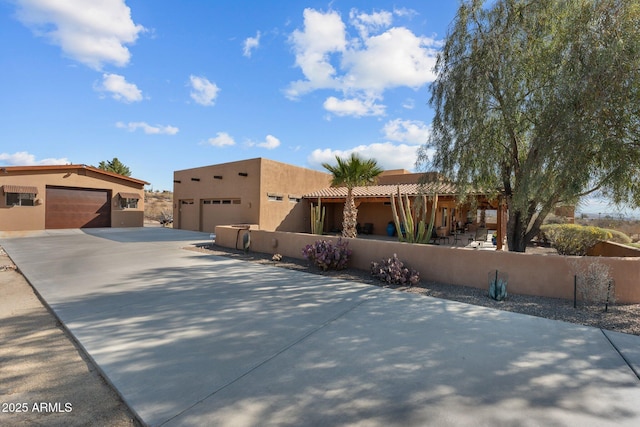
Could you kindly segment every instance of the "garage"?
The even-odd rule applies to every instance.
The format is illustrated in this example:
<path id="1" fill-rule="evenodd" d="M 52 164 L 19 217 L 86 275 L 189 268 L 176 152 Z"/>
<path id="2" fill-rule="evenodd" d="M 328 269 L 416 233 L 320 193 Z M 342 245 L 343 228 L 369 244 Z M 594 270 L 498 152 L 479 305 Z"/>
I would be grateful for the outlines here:
<path id="1" fill-rule="evenodd" d="M 111 209 L 110 205 L 111 195 L 111 190 L 61 187 L 46 186 L 45 229 L 87 228 L 106 227 L 111 227 Z"/>

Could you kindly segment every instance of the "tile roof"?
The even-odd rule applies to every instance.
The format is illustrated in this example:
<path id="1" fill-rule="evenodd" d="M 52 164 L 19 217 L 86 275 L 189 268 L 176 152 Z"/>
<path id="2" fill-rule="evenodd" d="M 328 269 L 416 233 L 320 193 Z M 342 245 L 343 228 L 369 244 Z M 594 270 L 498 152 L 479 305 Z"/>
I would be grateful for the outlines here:
<path id="1" fill-rule="evenodd" d="M 436 182 L 424 184 L 423 188 L 420 188 L 420 184 L 399 184 L 377 185 L 355 187 L 353 190 L 354 197 L 387 197 L 391 194 L 397 194 L 398 188 L 402 194 L 406 194 L 410 196 L 424 193 L 431 194 L 436 191 L 438 195 L 452 195 L 456 194 L 456 188 L 452 183 L 446 182 Z M 323 198 L 346 198 L 347 192 L 347 187 L 331 187 L 305 194 L 303 198 L 311 199 L 320 197 Z"/>

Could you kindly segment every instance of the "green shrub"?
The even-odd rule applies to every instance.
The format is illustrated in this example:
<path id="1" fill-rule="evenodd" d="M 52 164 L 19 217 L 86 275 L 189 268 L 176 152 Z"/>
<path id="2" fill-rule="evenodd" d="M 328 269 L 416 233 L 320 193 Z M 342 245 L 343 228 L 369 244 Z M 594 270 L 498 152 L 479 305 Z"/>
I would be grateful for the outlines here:
<path id="1" fill-rule="evenodd" d="M 542 225 L 541 230 L 545 238 L 550 241 L 552 246 L 557 249 L 558 253 L 562 255 L 573 255 L 584 256 L 587 250 L 600 241 L 609 240 L 612 238 L 612 234 L 607 230 L 591 226 L 582 226 L 574 224 L 555 224 L 551 225 Z"/>

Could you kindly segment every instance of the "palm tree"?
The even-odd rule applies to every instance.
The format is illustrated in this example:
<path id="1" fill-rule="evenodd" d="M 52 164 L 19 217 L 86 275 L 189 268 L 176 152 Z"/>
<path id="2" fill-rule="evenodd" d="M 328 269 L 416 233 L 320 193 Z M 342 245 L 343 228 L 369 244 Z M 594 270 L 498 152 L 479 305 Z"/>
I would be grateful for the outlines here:
<path id="1" fill-rule="evenodd" d="M 347 186 L 347 195 L 343 212 L 343 224 L 342 237 L 356 238 L 357 234 L 356 226 L 357 222 L 357 210 L 353 196 L 353 187 L 372 184 L 376 182 L 377 176 L 381 174 L 383 170 L 374 159 L 362 159 L 353 152 L 347 160 L 336 156 L 337 165 L 331 165 L 327 163 L 322 164 L 323 167 L 333 174 L 332 186 Z"/>

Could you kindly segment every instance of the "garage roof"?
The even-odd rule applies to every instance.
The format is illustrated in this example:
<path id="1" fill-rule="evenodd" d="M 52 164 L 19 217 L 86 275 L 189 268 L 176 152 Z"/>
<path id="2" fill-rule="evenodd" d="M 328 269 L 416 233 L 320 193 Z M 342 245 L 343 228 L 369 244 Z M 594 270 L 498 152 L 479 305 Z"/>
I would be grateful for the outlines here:
<path id="1" fill-rule="evenodd" d="M 89 171 L 107 176 L 113 177 L 140 185 L 147 185 L 151 183 L 145 181 L 133 178 L 107 171 L 91 166 L 82 164 L 78 165 L 53 165 L 31 166 L 12 166 L 0 167 L 0 173 L 21 172 L 45 172 L 49 171 L 53 172 L 60 171 L 73 171 L 79 173 L 83 171 Z"/>

